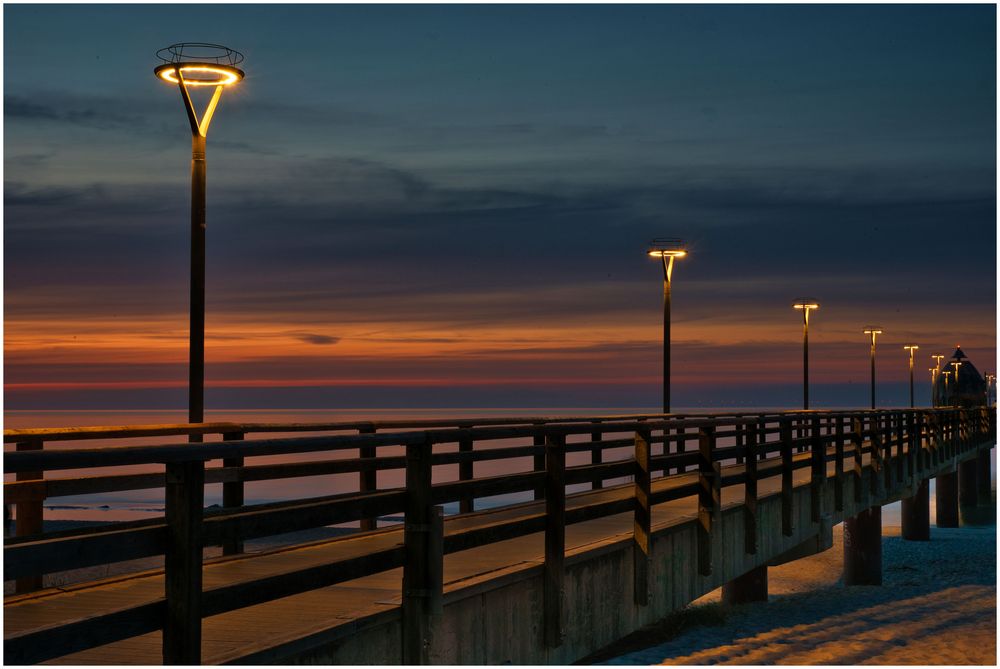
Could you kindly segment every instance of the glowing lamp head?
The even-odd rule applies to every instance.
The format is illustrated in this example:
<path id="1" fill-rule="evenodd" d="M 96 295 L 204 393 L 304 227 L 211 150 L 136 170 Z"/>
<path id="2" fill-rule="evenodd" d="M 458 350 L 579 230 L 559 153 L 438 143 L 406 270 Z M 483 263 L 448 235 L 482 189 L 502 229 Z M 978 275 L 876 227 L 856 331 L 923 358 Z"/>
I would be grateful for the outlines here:
<path id="1" fill-rule="evenodd" d="M 864 334 L 868 334 L 873 335 L 882 334 L 882 330 L 876 326 L 869 326 L 864 330 Z"/>
<path id="2" fill-rule="evenodd" d="M 188 62 L 184 63 L 167 63 L 154 68 L 155 75 L 166 82 L 173 84 L 179 84 L 181 76 L 187 86 L 229 86 L 242 80 L 245 75 L 243 71 L 235 67 L 210 63 Z"/>
<path id="3" fill-rule="evenodd" d="M 651 241 L 647 253 L 650 257 L 659 258 L 678 258 L 685 257 L 687 253 L 682 240 L 675 238 L 656 238 Z"/>
<path id="4" fill-rule="evenodd" d="M 811 310 L 818 309 L 819 307 L 818 301 L 813 298 L 798 298 L 792 306 L 796 309 L 803 310 Z"/>
<path id="5" fill-rule="evenodd" d="M 902 349 L 910 351 L 911 357 L 915 350 L 919 349 L 919 345 L 905 345 Z"/>

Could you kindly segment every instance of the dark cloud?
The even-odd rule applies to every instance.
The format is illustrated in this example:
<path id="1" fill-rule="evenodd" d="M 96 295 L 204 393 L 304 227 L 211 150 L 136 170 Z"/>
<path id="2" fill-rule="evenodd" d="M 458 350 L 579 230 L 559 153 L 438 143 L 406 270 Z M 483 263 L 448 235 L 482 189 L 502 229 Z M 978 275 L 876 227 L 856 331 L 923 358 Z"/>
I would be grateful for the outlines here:
<path id="1" fill-rule="evenodd" d="M 306 343 L 317 345 L 332 345 L 337 343 L 340 341 L 340 337 L 329 336 L 318 334 L 305 333 L 303 334 L 297 335 L 300 340 Z"/>
<path id="2" fill-rule="evenodd" d="M 21 182 L 4 182 L 4 206 L 16 207 L 41 208 L 48 209 L 55 207 L 73 207 L 88 202 L 93 202 L 103 195 L 103 189 L 96 185 L 81 187 L 46 187 L 32 188 Z"/>
<path id="3" fill-rule="evenodd" d="M 4 115 L 6 119 L 41 122 L 53 122 L 92 127 L 102 129 L 140 128 L 145 125 L 144 119 L 137 115 L 130 115 L 117 112 L 115 102 L 106 99 L 103 104 L 85 105 L 83 100 L 78 99 L 60 104 L 51 104 L 35 101 L 15 95 L 4 95 Z"/>

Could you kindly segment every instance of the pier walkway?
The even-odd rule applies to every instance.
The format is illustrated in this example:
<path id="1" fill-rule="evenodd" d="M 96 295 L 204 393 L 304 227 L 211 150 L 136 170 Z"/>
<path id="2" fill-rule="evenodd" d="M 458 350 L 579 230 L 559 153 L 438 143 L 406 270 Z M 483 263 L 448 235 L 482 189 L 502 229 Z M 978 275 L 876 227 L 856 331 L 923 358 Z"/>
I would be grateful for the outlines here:
<path id="1" fill-rule="evenodd" d="M 27 471 L 34 477 L 5 485 L 5 501 L 27 506 L 63 493 L 167 485 L 166 518 L 90 531 L 22 536 L 5 543 L 5 569 L 30 591 L 4 598 L 6 663 L 110 664 L 331 662 L 356 664 L 572 662 L 751 570 L 827 548 L 832 525 L 860 511 L 914 495 L 923 480 L 949 472 L 995 443 L 995 414 L 979 409 L 841 413 L 809 412 L 764 415 L 599 417 L 470 426 L 357 425 L 335 427 L 361 434 L 248 441 L 242 435 L 257 431 L 319 431 L 316 426 L 200 426 L 200 432 L 224 434 L 227 442 L 57 450 L 38 449 L 42 441 L 114 436 L 143 437 L 194 431 L 191 426 L 113 428 L 76 431 L 7 431 L 4 439 L 23 445 L 22 452 L 5 452 L 6 471 Z M 359 472 L 359 492 L 266 505 L 242 506 L 243 482 L 319 472 Z M 375 517 L 404 512 L 406 523 L 259 553 L 239 554 L 244 539 L 357 519 L 370 526 Z M 39 573 L 166 553 L 166 568 L 55 588 L 30 590 Z M 166 462 L 166 474 L 116 474 L 60 479 L 36 477 L 42 471 L 147 463 Z M 241 458 L 279 453 L 357 451 L 359 458 L 246 466 Z M 525 472 L 474 478 L 471 462 L 522 458 Z M 205 480 L 225 483 L 229 508 L 217 513 L 202 513 Z M 541 499 L 471 512 L 477 498 L 524 491 Z M 405 467 L 406 486 L 378 491 L 368 472 Z M 459 463 L 459 480 L 435 482 L 432 467 Z M 201 545 L 222 545 L 230 555 L 201 562 Z M 466 512 L 443 518 L 439 505 L 458 501 Z M 567 453 L 589 454 L 589 462 L 567 467 Z M 407 455 L 378 455 L 375 449 L 400 450 Z M 457 449 L 435 452 L 433 444 L 453 444 Z M 205 469 L 211 459 L 222 459 L 223 467 Z M 567 485 L 594 489 L 566 494 Z"/>

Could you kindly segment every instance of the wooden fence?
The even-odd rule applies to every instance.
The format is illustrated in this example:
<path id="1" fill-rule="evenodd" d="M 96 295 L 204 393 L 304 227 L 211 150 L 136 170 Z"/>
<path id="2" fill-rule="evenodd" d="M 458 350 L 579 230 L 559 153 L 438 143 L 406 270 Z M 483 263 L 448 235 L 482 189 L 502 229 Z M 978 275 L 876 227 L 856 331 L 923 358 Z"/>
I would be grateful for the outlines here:
<path id="1" fill-rule="evenodd" d="M 809 467 L 812 511 L 817 521 L 823 487 L 832 483 L 837 510 L 842 510 L 846 476 L 860 482 L 863 467 L 872 468 L 872 498 L 930 467 L 947 461 L 995 434 L 995 411 L 982 408 L 677 416 L 671 415 L 485 419 L 277 425 L 241 423 L 4 431 L 4 440 L 17 448 L 4 454 L 4 468 L 18 479 L 4 484 L 4 504 L 16 504 L 18 537 L 5 539 L 5 575 L 25 587 L 37 586 L 44 574 L 163 554 L 165 593 L 159 600 L 4 637 L 8 663 L 33 663 L 163 629 L 163 663 L 200 663 L 202 618 L 402 567 L 403 662 L 424 661 L 428 626 L 441 605 L 443 555 L 544 531 L 544 634 L 547 644 L 559 645 L 566 525 L 629 511 L 634 514 L 635 602 L 645 605 L 649 574 L 649 541 L 652 507 L 669 500 L 698 497 L 698 572 L 712 573 L 711 533 L 720 509 L 722 487 L 744 485 L 746 552 L 756 553 L 758 480 L 781 477 L 782 533 L 792 535 L 793 470 Z M 403 544 L 345 560 L 218 587 L 202 587 L 203 546 L 222 546 L 226 554 L 239 553 L 245 540 L 305 529 L 360 521 L 362 531 L 374 529 L 377 518 L 397 514 L 404 515 Z M 42 502 L 53 497 L 163 487 L 164 517 L 54 533 L 41 533 Z M 358 491 L 274 503 L 245 505 L 243 485 L 247 482 L 357 472 Z M 476 499 L 516 492 L 544 499 L 544 510 L 444 534 L 442 505 L 457 502 L 462 513 L 474 510 Z M 223 441 L 46 450 L 45 442 L 218 434 Z M 588 484 L 594 488 L 629 477 L 632 494 L 567 509 L 567 485 Z M 163 465 L 163 472 L 47 478 L 48 472 L 138 465 Z M 529 457 L 530 470 L 496 476 L 475 476 L 474 463 Z M 346 452 L 358 456 L 305 462 L 247 464 L 246 460 L 262 456 Z M 378 490 L 374 474 L 386 470 L 405 470 L 405 486 Z M 223 483 L 223 509 L 204 510 L 204 484 Z M 433 482 L 434 466 L 458 464 L 458 480 Z M 278 432 L 325 432 L 329 434 L 250 440 L 245 436 Z M 567 466 L 567 453 L 590 453 L 589 463 Z M 652 480 L 665 476 L 677 483 L 653 489 Z M 391 446 L 404 449 L 404 455 L 378 454 Z M 628 448 L 628 457 L 606 458 L 607 453 Z M 827 479 L 827 463 L 833 461 L 835 475 Z M 725 471 L 723 463 L 743 464 Z"/>

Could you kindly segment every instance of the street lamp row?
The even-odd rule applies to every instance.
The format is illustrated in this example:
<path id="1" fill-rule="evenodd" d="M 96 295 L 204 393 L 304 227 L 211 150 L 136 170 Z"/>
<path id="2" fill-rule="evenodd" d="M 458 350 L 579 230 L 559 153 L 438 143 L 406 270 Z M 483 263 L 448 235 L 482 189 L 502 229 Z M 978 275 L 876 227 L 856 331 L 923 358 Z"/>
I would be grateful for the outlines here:
<path id="1" fill-rule="evenodd" d="M 663 376 L 662 381 L 663 413 L 670 413 L 670 352 L 671 330 L 671 286 L 674 260 L 688 255 L 682 240 L 675 238 L 657 238 L 652 241 L 647 252 L 648 256 L 661 260 L 663 268 Z M 808 346 L 809 314 L 820 306 L 815 298 L 798 298 L 792 306 L 803 313 L 803 409 L 809 409 L 809 359 Z M 871 399 L 871 408 L 875 409 L 876 401 L 875 391 L 876 385 L 875 358 L 877 343 L 877 336 L 884 332 L 879 326 L 870 325 L 865 328 L 864 334 L 870 335 Z M 915 407 L 914 386 L 914 357 L 919 345 L 909 344 L 902 347 L 909 353 L 909 383 L 910 407 Z M 944 355 L 936 354 L 931 356 L 937 361 L 937 366 L 929 369 L 933 388 L 939 373 L 944 373 L 946 393 L 949 379 L 952 372 L 941 372 L 940 367 Z M 995 376 L 987 374 L 987 403 L 989 403 L 989 387 Z M 948 363 L 955 367 L 954 375 L 957 382 L 959 369 L 962 363 L 957 362 Z"/>

